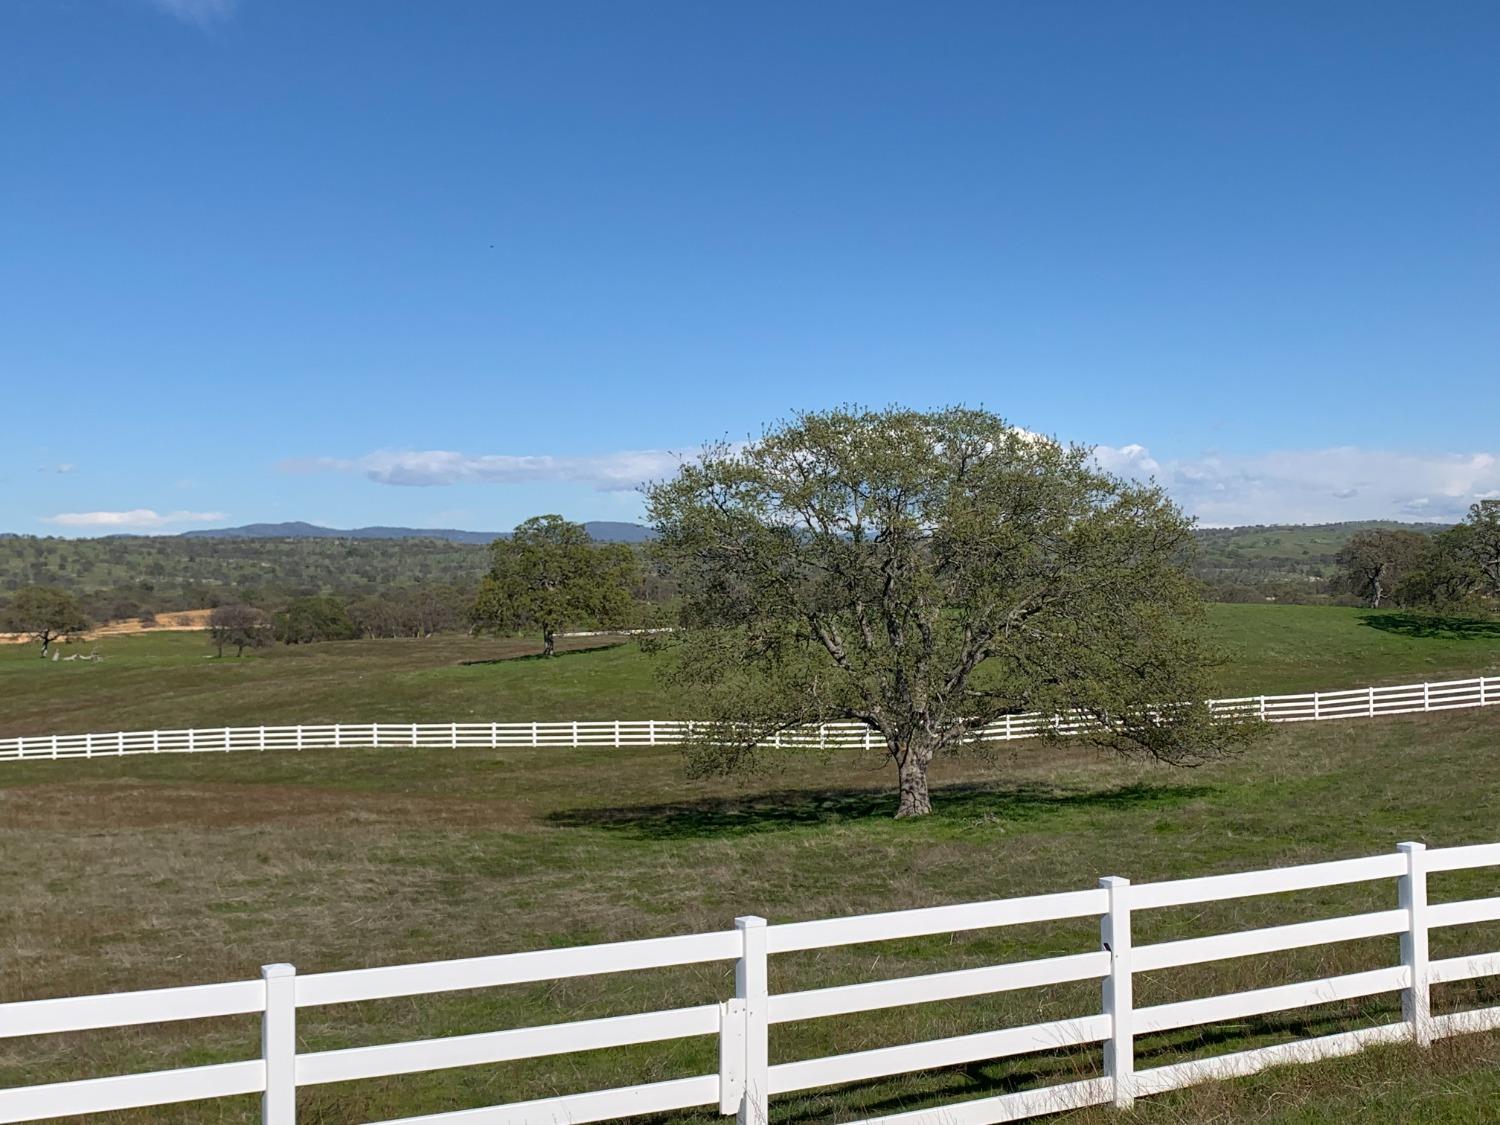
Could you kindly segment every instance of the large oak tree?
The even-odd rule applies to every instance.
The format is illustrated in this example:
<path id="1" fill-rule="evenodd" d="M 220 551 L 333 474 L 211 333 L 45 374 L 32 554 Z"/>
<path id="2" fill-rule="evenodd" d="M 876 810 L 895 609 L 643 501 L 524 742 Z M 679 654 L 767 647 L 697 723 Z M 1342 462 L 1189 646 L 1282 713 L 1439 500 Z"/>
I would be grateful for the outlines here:
<path id="1" fill-rule="evenodd" d="M 683 593 L 679 627 L 666 643 L 672 678 L 707 721 L 689 752 L 697 772 L 725 772 L 752 764 L 776 731 L 833 719 L 862 721 L 882 738 L 898 778 L 900 818 L 930 812 L 928 766 L 1004 714 L 1079 710 L 1094 722 L 1088 740 L 1119 750 L 1184 764 L 1221 752 L 1242 737 L 1245 727 L 1215 718 L 1203 701 L 1209 689 L 1200 597 L 1184 568 L 1191 546 L 1191 524 L 1158 488 L 1123 481 L 1096 468 L 1087 450 L 1024 432 L 983 410 L 955 408 L 932 412 L 848 409 L 797 415 L 742 448 L 719 444 L 646 492 L 660 552 Z"/>
<path id="2" fill-rule="evenodd" d="M 491 545 L 491 567 L 481 585 L 472 613 L 476 626 L 506 631 L 535 630 L 542 632 L 545 656 L 554 655 L 556 632 L 568 625 L 619 627 L 629 624 L 634 614 L 632 591 L 637 581 L 637 559 L 628 545 L 595 543 L 583 526 L 551 514 L 531 518 L 516 527 L 510 538 L 498 539 Z"/>

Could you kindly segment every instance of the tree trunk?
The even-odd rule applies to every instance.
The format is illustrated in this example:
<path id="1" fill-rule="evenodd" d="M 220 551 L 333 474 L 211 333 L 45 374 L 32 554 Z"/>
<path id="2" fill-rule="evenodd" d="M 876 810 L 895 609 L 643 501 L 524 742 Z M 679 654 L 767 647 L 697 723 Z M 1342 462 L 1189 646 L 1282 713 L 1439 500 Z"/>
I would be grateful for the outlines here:
<path id="1" fill-rule="evenodd" d="M 543 656 L 550 657 L 554 655 L 555 641 L 555 634 L 552 628 L 546 627 L 544 630 L 544 645 Z"/>
<path id="2" fill-rule="evenodd" d="M 909 746 L 903 756 L 898 756 L 899 800 L 896 819 L 927 815 L 932 811 L 928 783 L 927 768 L 932 756 L 931 750 L 924 746 Z"/>

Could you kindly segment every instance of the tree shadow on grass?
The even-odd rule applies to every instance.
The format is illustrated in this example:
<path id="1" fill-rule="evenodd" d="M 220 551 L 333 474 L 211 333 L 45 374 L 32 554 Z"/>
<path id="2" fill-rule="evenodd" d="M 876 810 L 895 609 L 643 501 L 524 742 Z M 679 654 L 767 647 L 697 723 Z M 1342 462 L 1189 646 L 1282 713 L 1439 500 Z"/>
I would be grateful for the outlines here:
<path id="1" fill-rule="evenodd" d="M 466 660 L 459 662 L 463 666 L 481 666 L 527 662 L 550 661 L 572 657 L 598 653 L 622 647 L 629 642 L 611 642 L 606 644 L 556 651 L 549 657 L 540 652 L 493 658 Z"/>
<path id="2" fill-rule="evenodd" d="M 1500 640 L 1500 621 L 1480 619 L 1404 613 L 1371 613 L 1361 617 L 1360 624 L 1383 631 L 1413 638 L 1469 641 L 1474 640 Z"/>
<path id="3" fill-rule="evenodd" d="M 618 830 L 641 839 L 666 840 L 733 836 L 863 821 L 892 820 L 898 798 L 893 788 L 868 789 L 832 788 L 815 790 L 791 790 L 700 799 L 671 804 L 568 808 L 548 814 L 548 821 L 561 827 Z M 1177 806 L 1216 791 L 1208 786 L 1132 784 L 1103 790 L 1071 790 L 1034 783 L 961 784 L 932 787 L 933 821 L 949 824 L 991 821 L 1021 822 L 1077 811 L 1116 811 Z"/>

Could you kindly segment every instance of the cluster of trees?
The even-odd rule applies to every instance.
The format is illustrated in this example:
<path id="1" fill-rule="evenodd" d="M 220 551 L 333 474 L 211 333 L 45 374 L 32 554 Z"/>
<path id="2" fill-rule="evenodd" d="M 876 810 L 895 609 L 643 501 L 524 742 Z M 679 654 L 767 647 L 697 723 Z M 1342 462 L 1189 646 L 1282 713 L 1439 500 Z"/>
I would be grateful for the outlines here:
<path id="1" fill-rule="evenodd" d="M 1466 518 L 1456 526 L 1431 535 L 1407 530 L 1381 528 L 1358 533 L 1338 552 L 1335 588 L 1377 609 L 1386 605 L 1439 612 L 1490 612 L 1500 609 L 1500 500 L 1486 499 L 1472 505 Z"/>
<path id="2" fill-rule="evenodd" d="M 330 595 L 350 599 L 392 596 L 403 589 L 476 585 L 488 565 L 486 546 L 432 539 L 370 540 L 327 539 L 183 538 L 167 536 L 127 536 L 86 539 L 0 535 L 0 600 L 30 585 L 63 588 L 78 598 L 88 616 L 99 622 L 242 602 L 270 611 L 299 596 Z"/>

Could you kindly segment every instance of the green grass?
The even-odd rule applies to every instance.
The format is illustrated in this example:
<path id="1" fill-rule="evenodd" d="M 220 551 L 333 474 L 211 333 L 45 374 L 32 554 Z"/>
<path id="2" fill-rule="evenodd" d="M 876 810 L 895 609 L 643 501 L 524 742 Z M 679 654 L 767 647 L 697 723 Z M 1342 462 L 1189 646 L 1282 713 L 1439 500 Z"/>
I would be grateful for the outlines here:
<path id="1" fill-rule="evenodd" d="M 681 707 L 658 683 L 652 659 L 630 644 L 572 653 L 554 661 L 504 659 L 538 649 L 534 642 L 445 637 L 422 640 L 373 640 L 265 649 L 240 658 L 210 659 L 206 639 L 196 634 L 158 633 L 73 646 L 69 651 L 99 649 L 102 662 L 42 662 L 35 646 L 0 646 L 0 735 L 296 723 L 490 721 L 681 717 Z M 1346 608 L 1272 605 L 1211 605 L 1208 616 L 1226 657 L 1217 675 L 1223 695 L 1293 692 L 1488 674 L 1500 671 L 1500 623 L 1445 622 Z"/>
<path id="2" fill-rule="evenodd" d="M 789 756 L 777 772 L 733 784 L 689 781 L 672 751 L 372 751 L 252 754 L 17 764 L 0 767 L 0 1001 L 252 977 L 261 963 L 286 960 L 309 972 L 728 928 L 736 914 L 759 913 L 776 922 L 1089 887 L 1104 873 L 1141 881 L 1386 852 L 1406 838 L 1446 846 L 1495 840 L 1494 803 L 1500 796 L 1500 710 L 1280 728 L 1243 757 L 1190 771 L 1134 765 L 1075 749 L 1019 745 L 996 757 L 946 760 L 937 766 L 934 816 L 895 823 L 889 773 L 874 758 Z M 1449 1043 L 1427 1055 L 1395 1051 L 1142 1101 L 1139 1121 L 1467 1121 L 1497 1095 L 1495 1037 Z M 304 1051 L 463 1033 L 708 1002 L 729 994 L 728 967 L 710 966 L 304 1011 L 300 1034 Z M 301 1120 L 332 1125 L 702 1073 L 714 1068 L 712 1042 L 697 1040 L 304 1090 Z M 937 971 L 1095 948 L 1097 924 L 1084 920 L 781 956 L 772 965 L 776 991 Z M 778 1026 L 772 1052 L 778 1062 L 1097 1011 L 1097 987 L 1082 984 Z M 255 1052 L 255 1021 L 234 1020 L 0 1042 L 0 1086 L 246 1057 Z M 964 1066 L 774 1100 L 775 1123 L 836 1122 L 1096 1073 L 1095 1050 Z M 1366 969 L 1393 962 L 1393 938 L 1142 975 L 1136 986 L 1141 1005 Z M 1148 913 L 1137 921 L 1138 943 L 1389 907 L 1393 887 L 1357 885 Z M 1400 1018 L 1395 996 L 1142 1039 L 1141 1066 Z M 249 1100 L 90 1119 L 125 1122 L 254 1121 L 255 1105 Z M 1500 949 L 1500 925 L 1438 932 L 1433 957 Z M 1434 876 L 1433 900 L 1500 894 L 1492 871 Z M 1494 981 L 1439 989 L 1439 1009 L 1500 1002 Z M 707 1112 L 661 1119 L 709 1125 Z M 1089 1110 L 1071 1120 L 1107 1122 L 1111 1114 Z"/>

